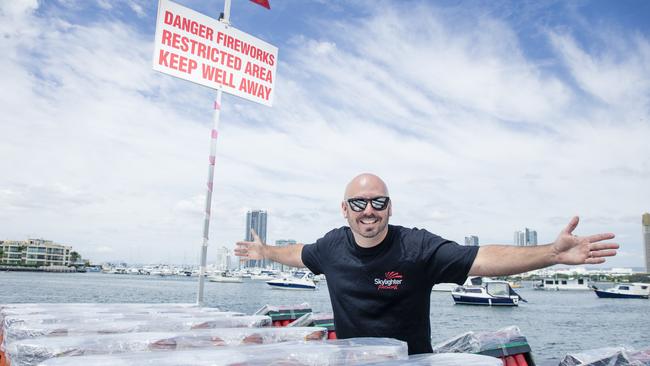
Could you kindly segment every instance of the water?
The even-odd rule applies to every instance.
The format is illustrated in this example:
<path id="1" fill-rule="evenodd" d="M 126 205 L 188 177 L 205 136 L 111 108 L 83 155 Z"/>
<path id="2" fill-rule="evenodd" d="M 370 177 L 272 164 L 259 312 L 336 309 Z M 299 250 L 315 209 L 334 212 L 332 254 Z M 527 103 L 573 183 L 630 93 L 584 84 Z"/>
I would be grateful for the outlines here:
<path id="1" fill-rule="evenodd" d="M 534 291 L 530 287 L 516 290 L 529 302 L 513 308 L 504 308 L 454 305 L 450 293 L 431 293 L 431 314 L 432 340 L 434 344 L 468 331 L 492 331 L 512 325 L 519 327 L 531 346 L 533 355 L 538 365 L 556 365 L 565 354 L 595 348 L 621 345 L 641 349 L 650 348 L 650 300 L 598 299 L 593 292 L 556 292 Z M 114 275 L 95 273 L 69 273 L 0 272 L 0 303 L 93 302 L 153 302 L 192 303 L 196 301 L 197 278 Z M 331 312 L 328 292 L 323 282 L 317 291 L 290 291 L 272 290 L 262 281 L 247 281 L 242 284 L 205 282 L 205 305 L 250 314 L 266 304 L 298 304 L 307 302 L 315 312 Z"/>

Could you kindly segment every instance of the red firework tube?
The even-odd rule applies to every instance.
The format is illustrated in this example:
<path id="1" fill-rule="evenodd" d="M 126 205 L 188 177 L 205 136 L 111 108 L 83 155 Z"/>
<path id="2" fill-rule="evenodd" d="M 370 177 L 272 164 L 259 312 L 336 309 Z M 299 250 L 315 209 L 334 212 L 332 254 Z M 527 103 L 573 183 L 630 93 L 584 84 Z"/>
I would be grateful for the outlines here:
<path id="1" fill-rule="evenodd" d="M 528 366 L 528 364 L 525 358 L 524 354 L 515 354 L 514 357 L 518 365 L 519 366 Z"/>

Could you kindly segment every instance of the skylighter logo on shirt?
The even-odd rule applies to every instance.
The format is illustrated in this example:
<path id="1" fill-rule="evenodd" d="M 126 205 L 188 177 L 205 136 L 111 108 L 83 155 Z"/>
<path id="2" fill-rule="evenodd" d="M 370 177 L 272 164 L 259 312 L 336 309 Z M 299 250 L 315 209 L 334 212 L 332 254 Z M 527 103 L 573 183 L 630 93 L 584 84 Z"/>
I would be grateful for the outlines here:
<path id="1" fill-rule="evenodd" d="M 398 272 L 390 271 L 385 273 L 383 279 L 379 278 L 374 278 L 374 283 L 377 287 L 378 290 L 398 290 L 400 285 L 401 285 L 403 280 L 403 276 Z"/>

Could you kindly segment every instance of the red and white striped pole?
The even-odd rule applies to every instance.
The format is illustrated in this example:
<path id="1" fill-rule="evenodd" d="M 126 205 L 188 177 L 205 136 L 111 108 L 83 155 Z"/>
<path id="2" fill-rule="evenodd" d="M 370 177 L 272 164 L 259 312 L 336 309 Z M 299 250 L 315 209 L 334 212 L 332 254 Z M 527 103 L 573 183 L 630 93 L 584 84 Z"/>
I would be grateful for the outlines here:
<path id="1" fill-rule="evenodd" d="M 208 241 L 209 239 L 209 230 L 211 214 L 211 207 L 213 187 L 214 177 L 214 170 L 216 158 L 216 144 L 218 136 L 220 118 L 222 95 L 222 90 L 218 89 L 213 105 L 213 126 L 211 132 L 210 149 L 205 209 L 203 235 L 203 239 L 199 272 L 199 287 L 197 299 L 197 305 L 202 306 L 204 302 L 204 288 L 206 268 Z M 230 9 L 231 0 L 225 0 L 223 17 L 219 20 L 229 25 Z"/>

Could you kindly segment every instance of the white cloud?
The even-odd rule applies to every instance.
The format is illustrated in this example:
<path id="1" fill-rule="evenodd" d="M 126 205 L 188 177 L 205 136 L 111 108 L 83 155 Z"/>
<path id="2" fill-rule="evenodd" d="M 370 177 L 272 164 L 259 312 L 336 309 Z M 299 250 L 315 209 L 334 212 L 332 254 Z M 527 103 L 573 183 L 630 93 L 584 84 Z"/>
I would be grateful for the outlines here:
<path id="1" fill-rule="evenodd" d="M 635 108 L 644 107 L 650 85 L 650 44 L 648 40 L 639 35 L 624 35 L 614 36 L 607 34 L 607 39 L 601 41 L 606 44 L 603 50 L 597 49 L 591 53 L 579 47 L 571 36 L 551 32 L 550 37 L 552 43 L 566 64 L 579 86 L 586 92 L 613 107 L 628 106 Z"/>
<path id="2" fill-rule="evenodd" d="M 5 19 L 11 19 L 15 17 L 21 17 L 31 13 L 38 8 L 38 0 L 16 0 L 14 1 L 5 1 L 0 4 L 0 11 Z"/>

